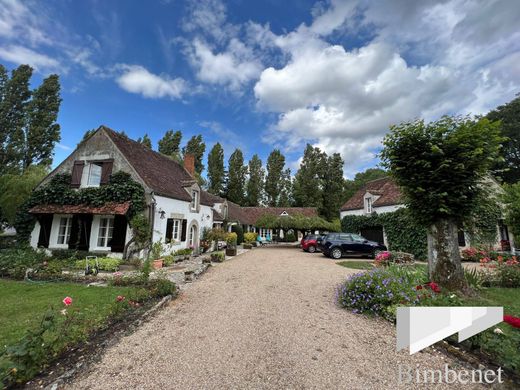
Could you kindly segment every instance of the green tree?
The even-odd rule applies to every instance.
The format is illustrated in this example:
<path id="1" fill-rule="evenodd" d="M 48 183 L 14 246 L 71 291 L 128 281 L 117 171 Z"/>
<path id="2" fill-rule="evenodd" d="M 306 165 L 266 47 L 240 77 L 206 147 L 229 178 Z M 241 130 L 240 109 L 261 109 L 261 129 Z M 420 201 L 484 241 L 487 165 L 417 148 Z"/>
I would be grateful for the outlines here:
<path id="1" fill-rule="evenodd" d="M 182 132 L 178 130 L 179 131 L 168 130 L 165 134 L 162 139 L 159 140 L 158 145 L 158 151 L 163 154 L 180 160 L 180 145 L 182 138 Z"/>
<path id="2" fill-rule="evenodd" d="M 305 207 L 313 207 L 322 208 L 323 198 L 323 178 L 326 173 L 327 155 L 318 148 L 307 144 L 299 169 L 295 176 L 294 185 L 294 197 L 296 206 Z"/>
<path id="3" fill-rule="evenodd" d="M 254 154 L 248 164 L 249 177 L 247 182 L 246 191 L 246 206 L 259 206 L 263 199 L 263 192 L 265 172 L 262 166 L 262 162 L 258 155 Z"/>
<path id="4" fill-rule="evenodd" d="M 208 155 L 208 191 L 211 193 L 219 196 L 222 195 L 224 188 L 225 171 L 224 166 L 224 152 L 222 146 L 217 142 L 212 148 Z"/>
<path id="5" fill-rule="evenodd" d="M 46 176 L 48 172 L 46 167 L 39 165 L 34 165 L 29 167 L 21 174 L 6 174 L 0 177 L 0 213 L 4 222 L 11 226 L 14 224 L 17 212 L 22 204 L 30 197 L 33 190 L 41 181 Z"/>
<path id="6" fill-rule="evenodd" d="M 430 278 L 448 289 L 463 289 L 466 285 L 461 265 L 457 237 L 458 227 L 474 209 L 480 190 L 480 184 L 489 173 L 490 168 L 497 158 L 502 140 L 499 122 L 491 122 L 487 119 L 473 120 L 467 117 L 444 117 L 435 122 L 425 123 L 422 119 L 393 126 L 383 142 L 384 148 L 381 155 L 384 166 L 388 168 L 405 195 L 405 201 L 415 219 L 428 227 L 428 257 Z"/>
<path id="7" fill-rule="evenodd" d="M 520 181 L 520 93 L 515 99 L 504 105 L 500 106 L 487 114 L 487 118 L 491 121 L 501 121 L 501 125 L 502 135 L 506 137 L 502 144 L 502 151 L 503 161 L 497 161 L 493 167 L 494 172 L 499 176 L 507 183 L 515 183 Z"/>
<path id="8" fill-rule="evenodd" d="M 186 145 L 183 149 L 183 155 L 190 154 L 194 155 L 195 161 L 195 172 L 200 176 L 204 170 L 203 159 L 204 154 L 206 147 L 205 143 L 203 142 L 202 135 L 198 135 L 196 136 L 192 136 Z"/>
<path id="9" fill-rule="evenodd" d="M 280 193 L 281 185 L 281 181 L 285 164 L 285 158 L 281 152 L 277 148 L 269 154 L 267 161 L 267 173 L 265 183 L 265 190 L 267 201 L 268 206 L 276 206 L 278 203 Z"/>
<path id="10" fill-rule="evenodd" d="M 227 199 L 240 205 L 243 205 L 245 196 L 244 192 L 246 179 L 247 169 L 244 165 L 244 160 L 242 151 L 236 148 L 230 157 L 228 164 L 228 178 L 226 192 Z"/>
<path id="11" fill-rule="evenodd" d="M 145 133 L 143 137 L 141 138 L 140 136 L 137 141 L 137 142 L 141 143 L 141 144 L 149 149 L 152 149 L 152 144 L 151 140 L 147 134 Z"/>
<path id="12" fill-rule="evenodd" d="M 513 184 L 508 184 L 504 185 L 505 194 L 503 199 L 506 206 L 506 222 L 508 226 L 511 226 L 514 237 L 520 237 L 520 183 Z"/>
<path id="13" fill-rule="evenodd" d="M 27 110 L 31 92 L 29 88 L 30 79 L 32 75 L 32 68 L 26 65 L 22 65 L 12 71 L 9 79 L 6 68 L 0 65 L 0 170 L 0 174 L 11 172 L 17 172 L 22 169 L 24 157 L 24 129 L 27 124 Z"/>
<path id="14" fill-rule="evenodd" d="M 331 221 L 339 217 L 339 211 L 345 200 L 343 196 L 343 187 L 344 183 L 343 172 L 343 168 L 344 162 L 339 153 L 335 153 L 327 158 L 325 173 L 323 180 L 323 199 L 320 214 L 329 221 Z"/>
<path id="15" fill-rule="evenodd" d="M 27 110 L 28 121 L 25 131 L 24 164 L 23 168 L 25 169 L 34 164 L 51 165 L 55 144 L 60 141 L 60 125 L 56 123 L 59 110 L 62 99 L 60 97 L 60 85 L 58 75 L 51 75 L 43 80 L 42 84 L 32 92 L 32 100 L 28 103 Z"/>
<path id="16" fill-rule="evenodd" d="M 294 204 L 293 191 L 293 181 L 291 175 L 291 170 L 288 168 L 282 172 L 280 187 L 280 192 L 278 200 L 276 206 L 281 207 L 290 207 Z"/>
<path id="17" fill-rule="evenodd" d="M 88 129 L 84 134 L 80 143 L 86 140 L 96 132 L 96 129 Z M 78 144 L 79 146 L 79 143 Z"/>

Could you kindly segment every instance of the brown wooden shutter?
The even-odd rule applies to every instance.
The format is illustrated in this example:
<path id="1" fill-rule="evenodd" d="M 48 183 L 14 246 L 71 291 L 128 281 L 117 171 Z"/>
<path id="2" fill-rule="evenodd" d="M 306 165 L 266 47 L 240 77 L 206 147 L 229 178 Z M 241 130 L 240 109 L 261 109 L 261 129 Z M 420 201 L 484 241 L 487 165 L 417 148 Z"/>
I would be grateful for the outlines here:
<path id="1" fill-rule="evenodd" d="M 113 165 L 113 159 L 109 160 L 107 160 L 103 161 L 102 165 L 102 169 L 100 183 L 102 185 L 108 184 L 110 180 L 110 177 L 112 173 Z"/>
<path id="2" fill-rule="evenodd" d="M 187 221 L 188 220 L 184 219 L 182 221 L 181 237 L 181 241 L 184 242 L 186 241 L 187 229 Z"/>
<path id="3" fill-rule="evenodd" d="M 114 219 L 114 223 L 113 236 L 109 244 L 112 252 L 123 252 L 125 244 L 126 235 L 127 227 L 127 221 L 125 216 L 121 215 L 115 215 Z"/>
<path id="4" fill-rule="evenodd" d="M 82 161 L 75 161 L 73 166 L 72 173 L 71 183 L 71 187 L 75 188 L 79 188 L 81 184 L 81 180 L 84 167 L 85 163 Z"/>
<path id="5" fill-rule="evenodd" d="M 40 231 L 37 246 L 47 248 L 49 247 L 50 236 L 52 225 L 53 218 L 53 214 L 44 214 L 38 218 L 40 225 Z"/>
<path id="6" fill-rule="evenodd" d="M 169 243 L 172 241 L 173 233 L 173 224 L 174 220 L 170 218 L 167 220 L 166 228 L 165 243 Z"/>

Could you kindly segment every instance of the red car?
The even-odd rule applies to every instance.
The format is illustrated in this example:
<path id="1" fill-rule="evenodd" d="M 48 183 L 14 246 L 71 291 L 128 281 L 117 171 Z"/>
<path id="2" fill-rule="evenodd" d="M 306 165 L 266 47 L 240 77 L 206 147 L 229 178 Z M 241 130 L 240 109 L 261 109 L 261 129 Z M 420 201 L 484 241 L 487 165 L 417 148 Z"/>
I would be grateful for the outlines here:
<path id="1" fill-rule="evenodd" d="M 304 251 L 312 253 L 316 252 L 318 248 L 318 239 L 322 236 L 318 235 L 312 234 L 311 235 L 307 235 L 302 238 L 301 242 L 301 246 Z"/>

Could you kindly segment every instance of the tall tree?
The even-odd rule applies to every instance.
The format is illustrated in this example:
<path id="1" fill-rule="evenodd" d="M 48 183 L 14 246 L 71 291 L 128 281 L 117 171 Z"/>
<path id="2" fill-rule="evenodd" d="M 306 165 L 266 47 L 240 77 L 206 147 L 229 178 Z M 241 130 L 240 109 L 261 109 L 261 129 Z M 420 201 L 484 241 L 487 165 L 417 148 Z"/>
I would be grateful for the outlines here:
<path id="1" fill-rule="evenodd" d="M 295 205 L 300 206 L 322 208 L 323 196 L 323 177 L 326 173 L 327 155 L 318 148 L 307 144 L 299 169 L 295 176 L 294 191 Z"/>
<path id="2" fill-rule="evenodd" d="M 224 188 L 225 171 L 224 166 L 224 152 L 222 146 L 217 142 L 212 148 L 208 155 L 208 191 L 211 193 L 219 196 L 222 195 Z"/>
<path id="3" fill-rule="evenodd" d="M 141 143 L 141 144 L 149 149 L 152 149 L 152 144 L 151 140 L 147 134 L 145 133 L 143 137 L 141 138 L 140 136 L 137 141 L 137 142 Z"/>
<path id="4" fill-rule="evenodd" d="M 33 190 L 46 175 L 48 171 L 46 167 L 39 165 L 34 165 L 29 167 L 21 174 L 6 174 L 0 177 L 0 213 L 2 221 L 6 223 L 10 226 L 14 224 L 16 215 L 20 207 L 30 196 Z"/>
<path id="5" fill-rule="evenodd" d="M 282 172 L 280 186 L 280 192 L 278 200 L 276 206 L 281 207 L 290 207 L 294 204 L 293 191 L 293 183 L 291 175 L 291 170 L 288 168 Z"/>
<path id="6" fill-rule="evenodd" d="M 23 165 L 24 153 L 24 129 L 27 123 L 27 108 L 31 94 L 29 87 L 30 79 L 32 75 L 32 68 L 26 65 L 22 65 L 12 71 L 10 79 L 4 66 L 0 66 L 0 98 L 0 174 L 20 171 Z"/>
<path id="7" fill-rule="evenodd" d="M 520 181 L 520 93 L 516 98 L 504 105 L 500 106 L 487 114 L 487 118 L 491 121 L 501 121 L 501 126 L 502 136 L 507 137 L 502 144 L 502 151 L 503 161 L 497 161 L 493 167 L 493 171 L 507 183 L 515 183 Z"/>
<path id="8" fill-rule="evenodd" d="M 285 164 L 285 158 L 281 152 L 277 148 L 269 154 L 267 161 L 267 174 L 265 182 L 265 191 L 267 199 L 267 204 L 270 206 L 276 206 L 278 203 L 280 193 L 281 181 Z"/>
<path id="9" fill-rule="evenodd" d="M 458 226 L 471 215 L 478 201 L 482 183 L 494 161 L 498 156 L 502 140 L 499 122 L 491 122 L 485 118 L 474 120 L 467 117 L 444 117 L 439 120 L 428 124 L 421 120 L 393 126 L 383 142 L 384 147 L 381 155 L 384 166 L 388 167 L 392 175 L 403 192 L 406 203 L 413 217 L 419 222 L 428 227 L 428 257 L 430 278 L 448 289 L 463 289 L 466 285 L 462 268 L 457 236 Z"/>
<path id="10" fill-rule="evenodd" d="M 327 158 L 325 173 L 326 173 L 323 177 L 323 190 L 322 194 L 323 198 L 320 213 L 323 217 L 330 221 L 339 217 L 339 211 L 344 201 L 343 194 L 344 179 L 343 176 L 343 168 L 344 162 L 339 153 L 335 153 Z"/>
<path id="11" fill-rule="evenodd" d="M 179 158 L 180 152 L 180 145 L 182 138 L 182 132 L 178 130 L 174 132 L 173 130 L 168 130 L 165 134 L 162 139 L 159 140 L 158 145 L 158 151 L 163 154 L 175 158 Z"/>
<path id="12" fill-rule="evenodd" d="M 195 161 L 195 169 L 196 173 L 200 176 L 204 168 L 203 162 L 203 158 L 206 146 L 202 139 L 202 135 L 198 135 L 196 136 L 192 136 L 186 145 L 183 149 L 183 154 L 190 154 L 194 155 Z"/>
<path id="13" fill-rule="evenodd" d="M 60 125 L 56 122 L 61 102 L 59 79 L 57 75 L 52 75 L 43 80 L 42 84 L 32 92 L 32 98 L 27 107 L 28 124 L 25 130 L 24 169 L 34 164 L 40 164 L 48 166 L 52 163 L 53 151 L 56 143 L 60 141 Z"/>
<path id="14" fill-rule="evenodd" d="M 244 194 L 247 170 L 248 169 L 244 165 L 244 160 L 242 151 L 236 148 L 230 157 L 228 164 L 228 179 L 226 193 L 227 199 L 240 205 L 244 205 L 245 192 Z"/>
<path id="15" fill-rule="evenodd" d="M 249 177 L 247 182 L 246 191 L 246 202 L 245 202 L 247 206 L 259 206 L 263 199 L 263 192 L 265 172 L 262 166 L 262 162 L 258 155 L 254 154 L 248 164 Z"/>

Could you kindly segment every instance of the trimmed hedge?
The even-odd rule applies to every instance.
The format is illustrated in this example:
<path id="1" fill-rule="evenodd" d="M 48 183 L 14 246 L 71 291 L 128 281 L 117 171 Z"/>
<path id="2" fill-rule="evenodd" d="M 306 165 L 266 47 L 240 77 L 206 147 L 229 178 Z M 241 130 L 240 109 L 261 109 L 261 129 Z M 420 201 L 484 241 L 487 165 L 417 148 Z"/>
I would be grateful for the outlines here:
<path id="1" fill-rule="evenodd" d="M 349 215 L 344 217 L 341 222 L 343 232 L 359 233 L 363 229 L 383 226 L 388 242 L 390 250 L 410 253 L 414 255 L 417 260 L 425 260 L 427 257 L 427 241 L 426 228 L 418 225 L 411 216 L 407 208 L 401 208 L 393 212 L 363 216 Z"/>

